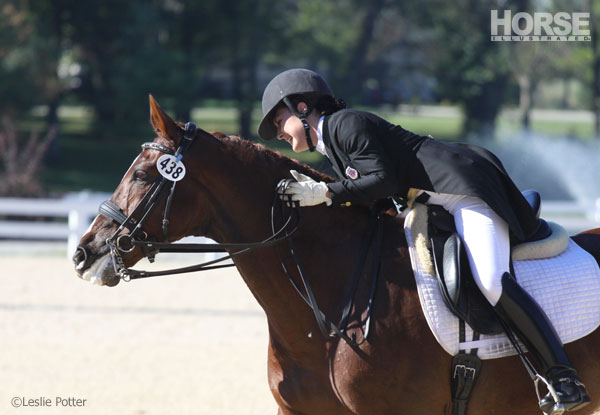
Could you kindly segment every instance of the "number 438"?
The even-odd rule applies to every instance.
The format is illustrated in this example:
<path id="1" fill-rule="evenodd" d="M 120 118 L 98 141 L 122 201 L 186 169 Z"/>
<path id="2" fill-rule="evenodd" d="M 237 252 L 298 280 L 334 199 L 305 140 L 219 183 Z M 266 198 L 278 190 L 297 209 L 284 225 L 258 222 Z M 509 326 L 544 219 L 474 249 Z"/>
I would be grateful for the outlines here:
<path id="1" fill-rule="evenodd" d="M 161 175 L 169 180 L 174 181 L 179 181 L 184 177 L 186 172 L 185 167 L 181 161 L 177 162 L 176 158 L 171 155 L 163 155 L 158 159 L 157 163 L 157 167 Z"/>

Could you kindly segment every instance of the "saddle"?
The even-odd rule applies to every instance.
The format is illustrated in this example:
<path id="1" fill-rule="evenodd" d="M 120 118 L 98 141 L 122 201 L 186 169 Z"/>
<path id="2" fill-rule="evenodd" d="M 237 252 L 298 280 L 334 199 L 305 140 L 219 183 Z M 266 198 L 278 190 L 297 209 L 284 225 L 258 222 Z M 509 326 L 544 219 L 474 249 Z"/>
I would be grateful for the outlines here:
<path id="1" fill-rule="evenodd" d="M 428 235 L 434 269 L 438 279 L 443 299 L 448 308 L 458 317 L 463 320 L 475 331 L 482 334 L 497 334 L 504 331 L 490 304 L 478 288 L 472 274 L 464 245 L 456 231 L 453 216 L 439 205 L 427 205 L 428 213 Z M 534 190 L 526 190 L 523 195 L 530 205 L 538 221 L 536 232 L 526 241 L 520 244 L 512 246 L 511 258 L 516 260 L 545 258 L 558 255 L 565 250 L 568 244 L 568 234 L 559 225 L 551 224 L 540 218 L 541 198 L 538 192 Z"/>
<path id="2" fill-rule="evenodd" d="M 405 227 L 417 289 L 425 317 L 434 335 L 442 347 L 453 356 L 450 371 L 450 381 L 452 401 L 451 415 L 465 415 L 469 397 L 480 373 L 483 359 L 492 359 L 516 354 L 514 346 L 501 329 L 492 307 L 479 290 L 474 281 L 464 247 L 456 232 L 453 217 L 440 206 L 414 203 L 405 220 Z M 600 295 L 600 270 L 595 260 L 569 238 L 567 232 L 560 225 L 539 220 L 540 198 L 537 192 L 529 191 L 524 194 L 538 220 L 537 231 L 530 241 L 517 245 L 511 240 L 511 272 L 519 278 L 519 282 L 544 308 L 564 343 L 579 339 L 597 328 L 600 323 L 600 311 L 598 307 Z M 560 295 L 561 289 L 570 292 L 568 297 Z M 594 316 L 587 321 L 587 316 Z"/>

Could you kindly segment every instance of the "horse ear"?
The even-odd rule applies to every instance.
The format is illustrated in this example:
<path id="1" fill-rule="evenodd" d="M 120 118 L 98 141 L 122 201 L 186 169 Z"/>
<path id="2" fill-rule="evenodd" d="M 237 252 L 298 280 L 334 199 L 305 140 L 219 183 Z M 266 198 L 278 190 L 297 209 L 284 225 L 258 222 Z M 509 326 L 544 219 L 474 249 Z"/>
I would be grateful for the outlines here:
<path id="1" fill-rule="evenodd" d="M 158 104 L 152 95 L 149 93 L 150 113 L 150 121 L 155 131 L 158 135 L 171 140 L 177 145 L 181 139 L 182 135 L 182 130 L 167 114 Z"/>

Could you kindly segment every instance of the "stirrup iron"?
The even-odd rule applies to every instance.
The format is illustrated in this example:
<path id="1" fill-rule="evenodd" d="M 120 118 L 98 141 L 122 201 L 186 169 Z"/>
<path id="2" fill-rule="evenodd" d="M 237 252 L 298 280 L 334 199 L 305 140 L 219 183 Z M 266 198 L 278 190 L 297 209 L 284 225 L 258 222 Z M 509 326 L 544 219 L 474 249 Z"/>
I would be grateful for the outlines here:
<path id="1" fill-rule="evenodd" d="M 543 412 L 544 414 L 549 415 L 563 415 L 565 411 L 564 403 L 559 403 L 559 398 L 555 389 L 550 382 L 538 373 L 536 373 L 534 381 L 538 402 L 541 404 L 542 397 L 539 390 L 540 385 L 539 384 L 540 382 L 544 383 L 550 394 L 553 397 L 555 404 L 549 412 Z"/>

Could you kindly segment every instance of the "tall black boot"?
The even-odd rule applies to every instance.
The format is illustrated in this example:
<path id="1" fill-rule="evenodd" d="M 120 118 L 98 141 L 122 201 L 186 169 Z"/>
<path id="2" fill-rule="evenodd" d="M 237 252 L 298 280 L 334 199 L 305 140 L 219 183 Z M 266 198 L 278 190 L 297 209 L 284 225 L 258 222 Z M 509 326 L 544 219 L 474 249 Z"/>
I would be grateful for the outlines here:
<path id="1" fill-rule="evenodd" d="M 540 402 L 540 408 L 546 413 L 551 413 L 556 404 L 562 404 L 567 411 L 574 411 L 581 408 L 590 402 L 585 386 L 579 380 L 565 352 L 561 341 L 554 328 L 545 313 L 537 303 L 515 280 L 510 273 L 505 273 L 502 278 L 502 295 L 494 308 L 501 321 L 512 330 L 524 344 L 540 368 L 543 374 L 554 388 L 558 397 L 557 403 L 549 392 Z"/>

